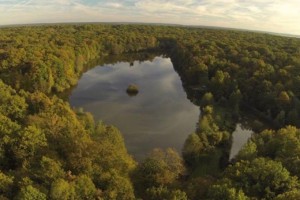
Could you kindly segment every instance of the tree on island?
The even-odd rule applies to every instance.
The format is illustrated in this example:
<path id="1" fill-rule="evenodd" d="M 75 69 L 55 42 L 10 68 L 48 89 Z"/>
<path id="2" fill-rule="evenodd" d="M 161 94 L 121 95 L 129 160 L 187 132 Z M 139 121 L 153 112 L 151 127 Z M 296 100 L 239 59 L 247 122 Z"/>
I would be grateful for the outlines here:
<path id="1" fill-rule="evenodd" d="M 138 89 L 137 85 L 133 84 L 130 84 L 127 89 L 126 91 L 129 96 L 135 96 L 139 93 L 139 89 Z"/>

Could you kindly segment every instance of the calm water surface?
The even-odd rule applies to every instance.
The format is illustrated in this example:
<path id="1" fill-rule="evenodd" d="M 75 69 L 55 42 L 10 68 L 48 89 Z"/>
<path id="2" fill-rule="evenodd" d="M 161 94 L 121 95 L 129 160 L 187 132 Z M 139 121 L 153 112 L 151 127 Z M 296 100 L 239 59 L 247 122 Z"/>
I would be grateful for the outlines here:
<path id="1" fill-rule="evenodd" d="M 241 124 L 237 124 L 236 126 L 236 130 L 232 133 L 232 140 L 233 138 L 231 149 L 230 156 L 230 160 L 235 157 L 243 146 L 247 143 L 248 139 L 252 136 L 253 132 L 254 131 L 244 128 L 243 128 Z"/>
<path id="2" fill-rule="evenodd" d="M 199 107 L 190 102 L 187 98 L 178 74 L 174 70 L 170 58 L 156 57 L 152 61 L 138 62 L 134 62 L 132 66 L 128 63 L 124 62 L 120 62 L 116 64 L 108 64 L 96 67 L 83 74 L 76 87 L 73 91 L 69 99 L 71 105 L 75 107 L 81 107 L 86 111 L 91 112 L 97 120 L 101 120 L 108 124 L 114 125 L 120 129 L 125 139 L 125 143 L 128 150 L 135 158 L 141 159 L 154 148 L 163 148 L 172 147 L 176 149 L 180 152 L 184 142 L 189 134 L 195 131 L 200 112 Z M 136 84 L 139 88 L 139 92 L 137 96 L 131 97 L 127 95 L 126 90 L 129 84 Z"/>

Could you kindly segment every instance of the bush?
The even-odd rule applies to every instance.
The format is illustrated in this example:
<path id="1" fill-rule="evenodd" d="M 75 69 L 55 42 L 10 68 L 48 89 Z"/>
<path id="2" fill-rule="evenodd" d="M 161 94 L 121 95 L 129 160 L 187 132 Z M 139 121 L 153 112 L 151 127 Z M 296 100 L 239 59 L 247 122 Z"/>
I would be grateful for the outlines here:
<path id="1" fill-rule="evenodd" d="M 133 84 L 130 84 L 127 89 L 126 91 L 128 95 L 133 96 L 137 95 L 139 91 L 137 86 Z"/>

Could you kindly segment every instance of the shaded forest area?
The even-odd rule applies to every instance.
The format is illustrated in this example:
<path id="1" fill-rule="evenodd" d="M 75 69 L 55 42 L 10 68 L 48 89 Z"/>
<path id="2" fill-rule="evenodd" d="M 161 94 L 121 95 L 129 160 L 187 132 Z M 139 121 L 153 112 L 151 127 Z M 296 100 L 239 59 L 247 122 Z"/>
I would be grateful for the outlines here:
<path id="1" fill-rule="evenodd" d="M 113 25 L 89 24 L 87 25 L 60 25 L 4 28 L 0 30 L 0 199 L 139 199 L 198 199 L 227 200 L 262 199 L 300 199 L 300 133 L 299 126 L 300 100 L 300 39 L 276 36 L 266 34 L 240 31 L 197 28 L 140 25 Z M 95 122 L 91 114 L 70 108 L 69 104 L 57 96 L 76 84 L 80 76 L 90 61 L 108 56 L 142 51 L 159 51 L 171 57 L 175 70 L 179 73 L 190 100 L 201 107 L 201 114 L 197 130 L 188 137 L 182 151 L 182 158 L 172 149 L 163 150 L 155 149 L 142 163 L 136 163 L 127 152 L 123 139 L 117 128 L 99 122 Z M 255 114 L 259 120 L 253 120 L 252 125 L 257 133 L 248 142 L 233 161 L 228 162 L 228 150 L 231 144 L 231 135 L 236 121 L 247 111 Z M 212 170 L 202 169 L 206 162 L 217 166 L 209 166 Z M 264 123 L 273 129 L 264 129 Z"/>

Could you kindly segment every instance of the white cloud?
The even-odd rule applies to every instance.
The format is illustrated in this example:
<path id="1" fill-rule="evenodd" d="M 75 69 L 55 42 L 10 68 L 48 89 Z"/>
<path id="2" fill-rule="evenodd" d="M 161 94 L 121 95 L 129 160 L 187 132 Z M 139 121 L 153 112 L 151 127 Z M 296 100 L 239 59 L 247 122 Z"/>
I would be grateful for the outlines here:
<path id="1" fill-rule="evenodd" d="M 124 6 L 120 3 L 114 2 L 109 2 L 105 4 L 107 7 L 117 8 L 121 8 Z"/>
<path id="2" fill-rule="evenodd" d="M 298 20 L 300 19 L 300 0 L 213 0 L 148 0 L 114 0 L 110 1 L 96 0 L 13 0 L 0 0 L 0 24 L 8 24 L 29 23 L 42 22 L 101 21 L 114 21 L 149 22 L 172 23 L 195 25 L 222 26 L 237 28 L 250 29 L 298 34 L 300 35 L 300 28 Z"/>

